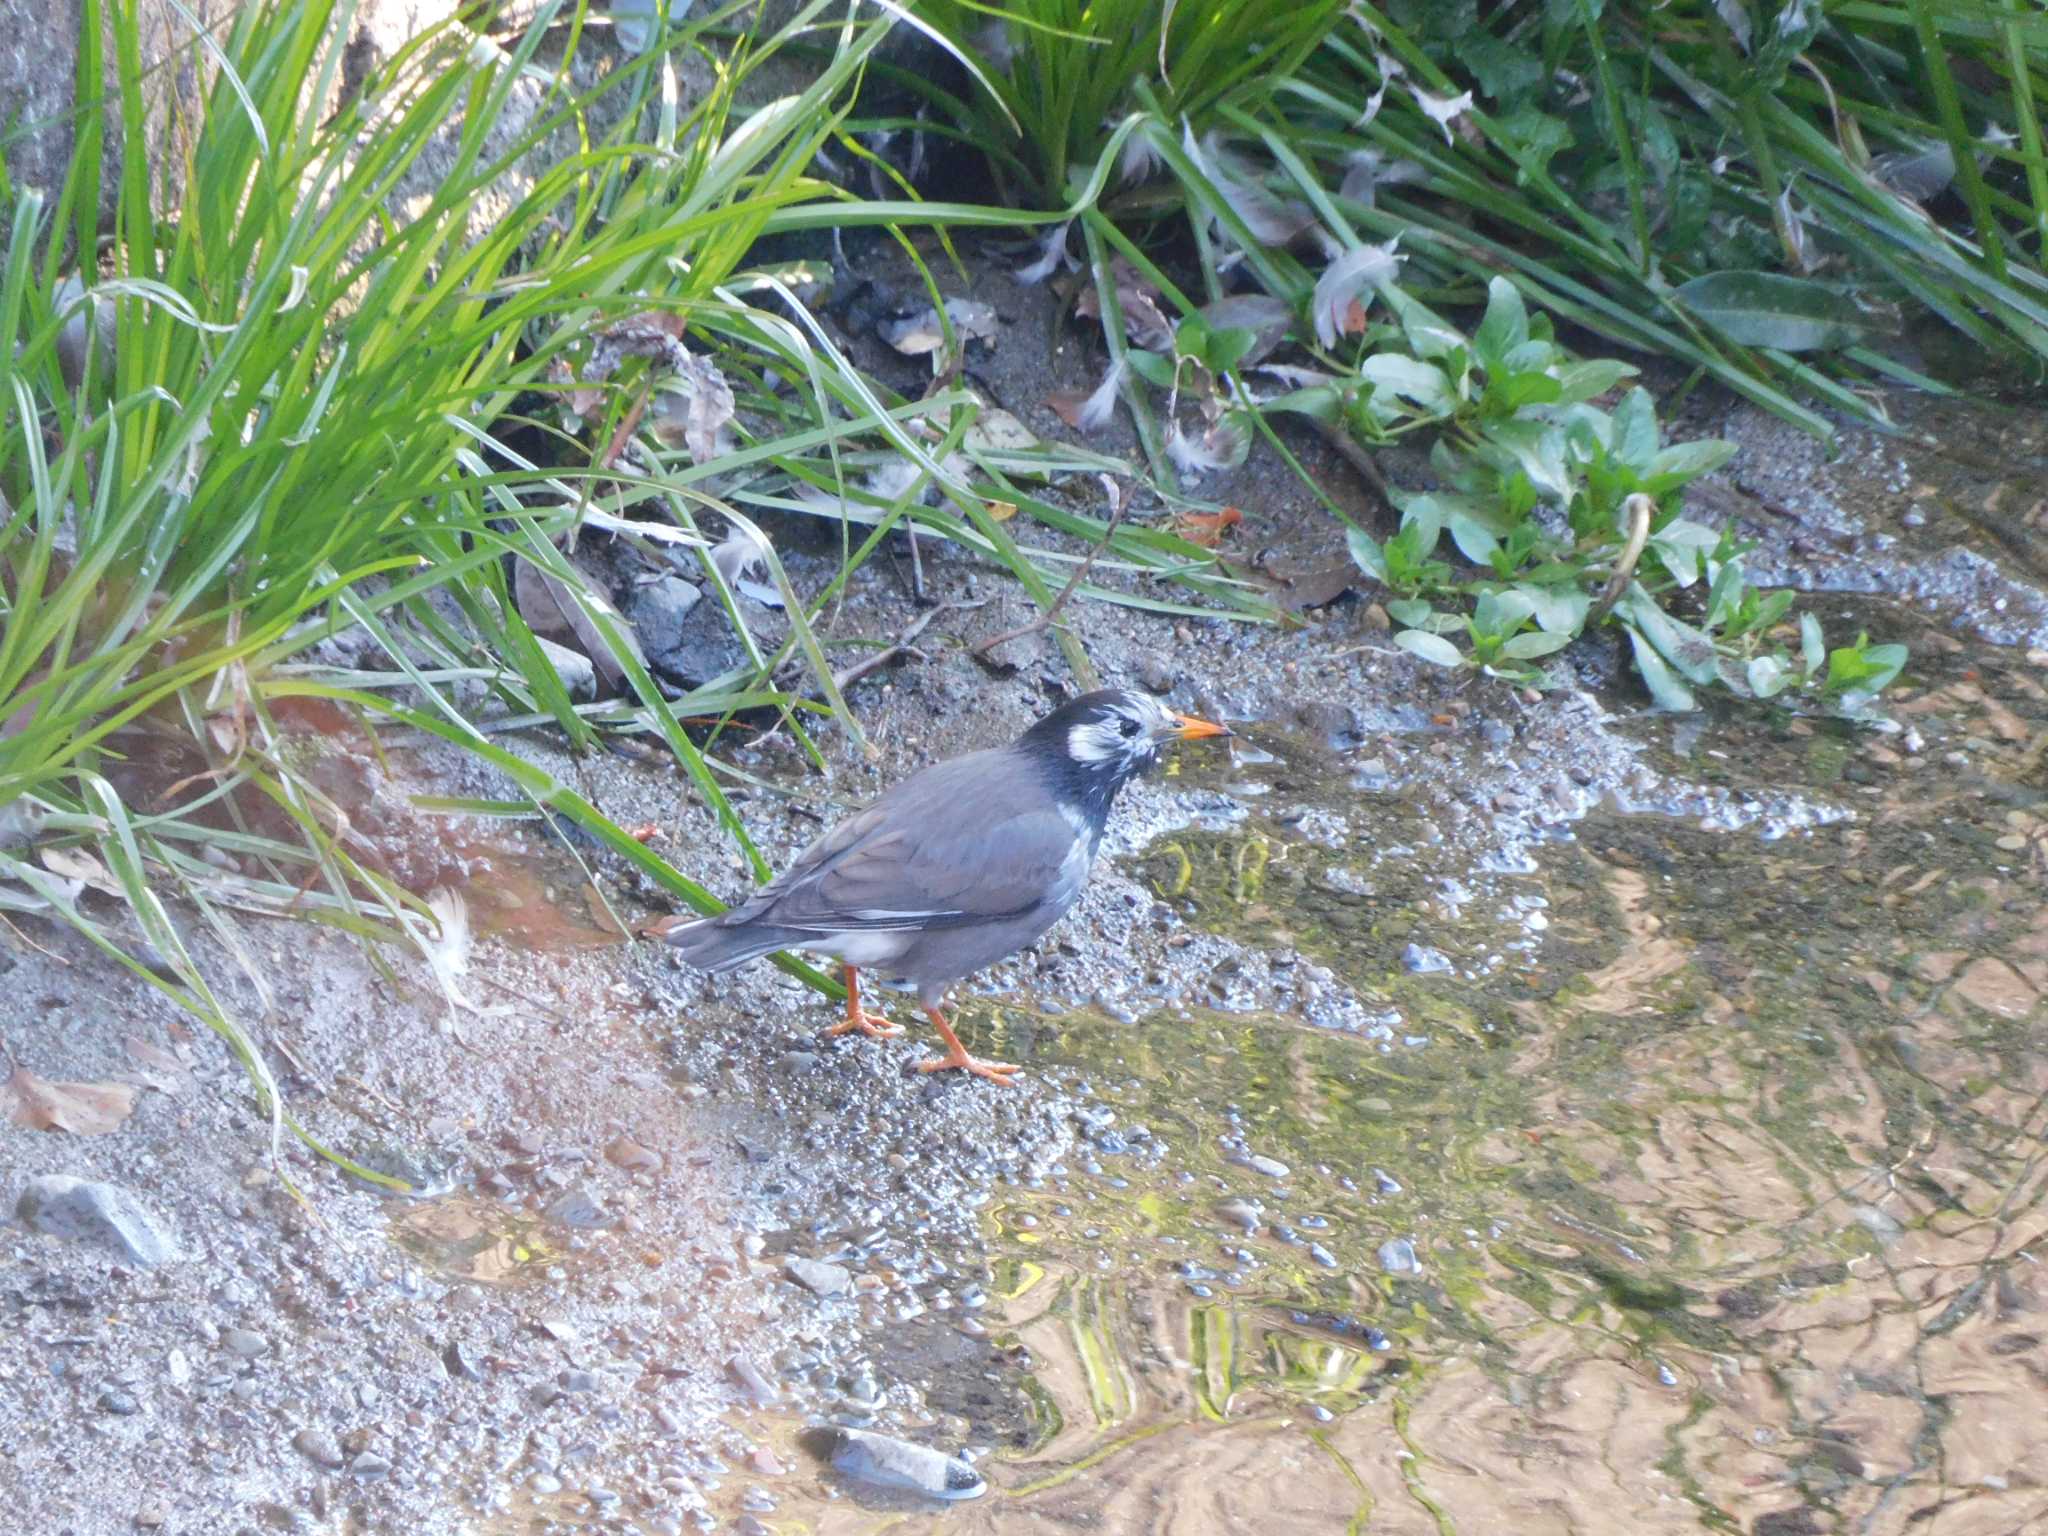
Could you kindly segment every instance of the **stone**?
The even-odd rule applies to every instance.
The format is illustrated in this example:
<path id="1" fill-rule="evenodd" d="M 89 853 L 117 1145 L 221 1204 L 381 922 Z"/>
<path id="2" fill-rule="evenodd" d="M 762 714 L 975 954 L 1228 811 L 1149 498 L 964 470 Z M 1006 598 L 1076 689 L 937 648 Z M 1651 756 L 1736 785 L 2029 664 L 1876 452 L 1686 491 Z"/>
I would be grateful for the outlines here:
<path id="1" fill-rule="evenodd" d="M 66 1175 L 47 1175 L 31 1180 L 16 1200 L 16 1216 L 30 1229 L 50 1236 L 92 1242 L 117 1252 L 132 1262 L 150 1268 L 180 1257 L 172 1239 L 129 1190 L 114 1184 L 89 1181 Z"/>
<path id="2" fill-rule="evenodd" d="M 629 1136 L 620 1134 L 605 1149 L 606 1160 L 615 1166 L 630 1172 L 658 1172 L 664 1164 L 660 1154 L 644 1146 Z"/>
<path id="3" fill-rule="evenodd" d="M 566 1190 L 547 1205 L 544 1214 L 547 1219 L 560 1225 L 582 1229 L 602 1229 L 610 1224 L 610 1219 L 598 1197 L 587 1186 L 577 1185 Z"/>
<path id="4" fill-rule="evenodd" d="M 626 606 L 626 616 L 636 629 L 644 650 L 650 658 L 666 657 L 681 648 L 685 639 L 685 622 L 703 596 L 698 588 L 680 577 L 668 575 L 637 591 Z"/>
<path id="5" fill-rule="evenodd" d="M 246 1328 L 235 1327 L 222 1330 L 221 1342 L 231 1353 L 246 1359 L 252 1359 L 267 1353 L 270 1348 L 269 1341 L 262 1335 Z"/>
<path id="6" fill-rule="evenodd" d="M 823 1427 L 806 1431 L 798 1440 L 807 1451 L 824 1459 L 845 1477 L 874 1486 L 907 1489 L 935 1498 L 957 1500 L 976 1498 L 987 1491 L 987 1484 L 972 1464 L 961 1458 L 887 1435 L 834 1427 Z"/>
<path id="7" fill-rule="evenodd" d="M 823 1261 L 796 1256 L 785 1259 L 784 1272 L 789 1278 L 814 1294 L 823 1297 L 835 1295 L 848 1289 L 852 1280 L 851 1272 L 844 1266 Z"/>
<path id="8" fill-rule="evenodd" d="M 554 669 L 565 690 L 572 699 L 595 699 L 597 692 L 596 668 L 589 657 L 545 637 L 536 635 L 535 639 L 544 657 Z"/>
<path id="9" fill-rule="evenodd" d="M 725 1361 L 727 1375 L 746 1392 L 756 1406 L 770 1406 L 780 1401 L 781 1392 L 752 1359 L 742 1354 L 734 1354 Z"/>
<path id="10" fill-rule="evenodd" d="M 299 1431 L 294 1437 L 292 1443 L 295 1449 L 317 1465 L 330 1469 L 340 1469 L 347 1459 L 338 1440 L 330 1431 L 316 1427 L 308 1427 Z"/>

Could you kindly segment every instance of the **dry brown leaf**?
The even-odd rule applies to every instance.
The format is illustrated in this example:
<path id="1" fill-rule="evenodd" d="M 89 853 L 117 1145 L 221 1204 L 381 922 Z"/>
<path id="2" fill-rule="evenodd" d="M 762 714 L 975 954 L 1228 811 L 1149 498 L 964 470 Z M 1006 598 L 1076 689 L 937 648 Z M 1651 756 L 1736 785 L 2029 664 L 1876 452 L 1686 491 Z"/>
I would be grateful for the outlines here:
<path id="1" fill-rule="evenodd" d="M 625 684 L 626 672 L 601 633 L 562 581 L 523 558 L 515 563 L 515 598 L 522 616 L 535 633 L 555 641 L 573 644 L 591 659 L 599 678 L 608 691 L 615 692 Z M 613 611 L 611 616 L 627 647 L 641 660 L 636 637 L 622 616 Z M 587 575 L 583 580 L 584 591 L 600 604 L 605 601 Z"/>
<path id="2" fill-rule="evenodd" d="M 1006 501 L 991 501 L 986 504 L 986 509 L 991 520 L 999 523 L 1007 521 L 1015 517 L 1018 509 L 1014 503 Z"/>
<path id="3" fill-rule="evenodd" d="M 47 1081 L 18 1064 L 6 1082 L 0 1085 L 0 1118 L 31 1129 L 65 1131 L 82 1135 L 106 1134 L 118 1128 L 133 1110 L 138 1089 L 122 1083 L 64 1083 Z"/>
<path id="4" fill-rule="evenodd" d="M 1122 312 L 1126 334 L 1131 343 L 1145 349 L 1171 353 L 1176 333 L 1160 304 L 1160 294 L 1132 267 L 1119 258 L 1113 265 L 1116 300 Z M 1084 286 L 1076 301 L 1075 313 L 1084 318 L 1100 318 L 1100 292 L 1092 285 Z"/>
<path id="5" fill-rule="evenodd" d="M 135 1076 L 143 1086 L 168 1094 L 180 1093 L 191 1085 L 188 1063 L 179 1055 L 134 1035 L 123 1036 L 123 1046 L 136 1066 Z"/>
<path id="6" fill-rule="evenodd" d="M 1190 542 L 1205 548 L 1214 549 L 1227 530 L 1243 521 L 1241 510 L 1232 505 L 1227 505 L 1215 513 L 1185 513 L 1176 519 L 1176 531 Z"/>
<path id="7" fill-rule="evenodd" d="M 45 868 L 62 879 L 86 886 L 108 895 L 121 896 L 123 891 L 102 861 L 91 852 L 81 847 L 52 846 L 38 850 L 38 858 Z"/>

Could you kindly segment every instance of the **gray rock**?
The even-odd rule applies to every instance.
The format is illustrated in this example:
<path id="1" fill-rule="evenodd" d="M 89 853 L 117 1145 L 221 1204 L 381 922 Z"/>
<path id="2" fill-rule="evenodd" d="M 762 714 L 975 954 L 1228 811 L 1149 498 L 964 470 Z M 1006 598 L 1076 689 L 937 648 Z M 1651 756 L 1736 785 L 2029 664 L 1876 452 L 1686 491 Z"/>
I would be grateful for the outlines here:
<path id="1" fill-rule="evenodd" d="M 827 1461 L 844 1476 L 873 1486 L 907 1489 L 939 1499 L 958 1500 L 980 1497 L 988 1486 L 975 1467 L 963 1459 L 886 1435 L 827 1426 L 805 1432 L 799 1439 L 805 1449 Z"/>
<path id="2" fill-rule="evenodd" d="M 684 643 L 686 621 L 701 599 L 699 588 L 672 574 L 638 590 L 627 606 L 626 615 L 637 631 L 644 650 L 650 658 L 662 658 L 678 650 Z"/>
<path id="3" fill-rule="evenodd" d="M 1412 1243 L 1406 1238 L 1389 1239 L 1379 1246 L 1377 1256 L 1381 1267 L 1387 1274 L 1408 1274 L 1417 1272 L 1420 1266 Z"/>
<path id="4" fill-rule="evenodd" d="M 451 1341 L 442 1352 L 441 1358 L 447 1374 L 452 1378 L 474 1381 L 482 1379 L 483 1372 L 473 1357 L 459 1342 Z"/>
<path id="5" fill-rule="evenodd" d="M 547 1205 L 544 1212 L 547 1219 L 563 1226 L 585 1229 L 600 1229 L 609 1225 L 609 1218 L 600 1200 L 587 1186 L 578 1185 L 566 1190 Z"/>
<path id="6" fill-rule="evenodd" d="M 1137 667 L 1138 680 L 1148 691 L 1162 695 L 1171 691 L 1177 680 L 1177 675 L 1172 666 L 1156 653 L 1149 653 L 1140 658 Z"/>
<path id="7" fill-rule="evenodd" d="M 1279 1179 L 1286 1178 L 1291 1171 L 1288 1164 L 1268 1156 L 1255 1154 L 1248 1157 L 1246 1163 L 1252 1170 L 1270 1178 Z"/>
<path id="8" fill-rule="evenodd" d="M 388 1458 L 374 1452 L 364 1452 L 356 1457 L 349 1469 L 354 1476 L 365 1479 L 378 1479 L 387 1475 L 391 1469 L 391 1464 Z"/>
<path id="9" fill-rule="evenodd" d="M 595 699 L 597 690 L 596 668 L 588 656 L 536 634 L 535 639 L 544 657 L 554 669 L 565 690 L 572 699 Z"/>
<path id="10" fill-rule="evenodd" d="M 150 1268 L 180 1257 L 174 1242 L 131 1192 L 118 1185 L 89 1181 L 66 1175 L 46 1175 L 30 1181 L 16 1201 L 16 1215 L 29 1229 L 51 1236 L 94 1242 L 116 1251 L 133 1262 Z"/>
<path id="11" fill-rule="evenodd" d="M 725 1369 L 732 1380 L 743 1388 L 756 1406 L 768 1406 L 780 1401 L 781 1393 L 774 1384 L 748 1356 L 736 1354 L 726 1359 Z"/>
<path id="12" fill-rule="evenodd" d="M 119 1416 L 131 1416 L 139 1413 L 141 1408 L 137 1399 L 128 1392 L 115 1388 L 110 1388 L 102 1393 L 98 1400 L 98 1405 L 102 1411 Z"/>
<path id="13" fill-rule="evenodd" d="M 221 1334 L 221 1342 L 231 1353 L 246 1359 L 252 1359 L 267 1353 L 271 1345 L 264 1336 L 249 1329 L 236 1327 L 223 1330 Z"/>
<path id="14" fill-rule="evenodd" d="M 330 1469 L 339 1469 L 345 1464 L 346 1456 L 337 1438 L 329 1431 L 313 1426 L 298 1431 L 292 1442 L 295 1449 L 319 1466 Z"/>
<path id="15" fill-rule="evenodd" d="M 1452 963 L 1440 950 L 1411 942 L 1405 946 L 1401 956 L 1401 962 L 1407 971 L 1417 974 L 1430 974 L 1452 970 Z"/>
<path id="16" fill-rule="evenodd" d="M 784 1272 L 790 1279 L 819 1296 L 831 1296 L 846 1290 L 852 1282 L 852 1274 L 846 1267 L 828 1262 L 795 1256 L 785 1259 Z"/>

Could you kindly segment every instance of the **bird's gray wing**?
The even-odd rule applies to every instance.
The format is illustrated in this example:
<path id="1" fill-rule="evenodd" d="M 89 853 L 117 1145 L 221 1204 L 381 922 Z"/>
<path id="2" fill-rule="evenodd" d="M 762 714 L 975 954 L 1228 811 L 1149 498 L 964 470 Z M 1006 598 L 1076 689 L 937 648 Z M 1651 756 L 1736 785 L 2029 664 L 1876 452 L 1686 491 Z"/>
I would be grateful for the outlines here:
<path id="1" fill-rule="evenodd" d="M 1071 878 L 1078 834 L 1028 767 L 1004 751 L 978 753 L 943 763 L 914 776 L 826 835 L 751 903 L 753 918 L 781 927 L 814 931 L 901 931 L 956 926 L 1029 911 L 1052 897 Z"/>

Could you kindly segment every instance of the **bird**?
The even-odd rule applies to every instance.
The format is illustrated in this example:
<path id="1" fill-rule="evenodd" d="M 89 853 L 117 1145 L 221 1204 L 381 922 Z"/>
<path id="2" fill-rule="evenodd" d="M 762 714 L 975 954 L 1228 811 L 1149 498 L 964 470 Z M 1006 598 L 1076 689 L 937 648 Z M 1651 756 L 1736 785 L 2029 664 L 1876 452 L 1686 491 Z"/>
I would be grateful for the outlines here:
<path id="1" fill-rule="evenodd" d="M 913 991 L 947 1051 L 917 1064 L 922 1073 L 957 1070 L 1011 1087 L 1018 1065 L 976 1059 L 965 1050 L 941 1008 L 949 986 L 1038 941 L 1078 901 L 1084 891 L 1117 793 L 1155 764 L 1170 742 L 1231 736 L 1225 726 L 1171 710 L 1146 692 L 1106 689 L 1082 694 L 1044 716 L 1010 744 L 941 761 L 913 774 L 822 835 L 777 878 L 718 915 L 657 925 L 658 934 L 692 966 L 717 974 L 782 949 L 802 949 L 841 961 L 846 994 L 844 1017 L 824 1033 L 893 1039 L 904 1031 L 861 1001 L 860 974 L 866 970 L 890 988 Z"/>

